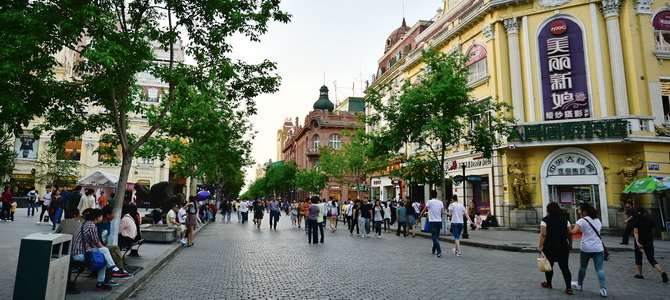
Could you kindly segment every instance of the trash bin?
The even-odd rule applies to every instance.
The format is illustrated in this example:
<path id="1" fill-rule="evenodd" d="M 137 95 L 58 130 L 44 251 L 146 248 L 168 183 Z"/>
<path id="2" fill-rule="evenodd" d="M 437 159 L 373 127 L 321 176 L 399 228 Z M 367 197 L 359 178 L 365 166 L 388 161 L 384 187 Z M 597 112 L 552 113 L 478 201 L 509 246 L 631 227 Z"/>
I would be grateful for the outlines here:
<path id="1" fill-rule="evenodd" d="M 16 300 L 23 299 L 65 299 L 69 268 L 70 254 L 72 236 L 68 234 L 36 233 L 28 236 L 22 239 L 21 244 L 15 281 L 13 298 Z"/>

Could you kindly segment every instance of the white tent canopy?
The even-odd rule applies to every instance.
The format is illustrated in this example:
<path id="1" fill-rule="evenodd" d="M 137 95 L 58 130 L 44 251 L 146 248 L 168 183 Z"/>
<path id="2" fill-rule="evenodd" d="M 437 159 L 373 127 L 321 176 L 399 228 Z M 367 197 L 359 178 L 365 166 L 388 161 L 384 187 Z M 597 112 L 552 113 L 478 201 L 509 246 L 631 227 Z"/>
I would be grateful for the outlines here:
<path id="1" fill-rule="evenodd" d="M 79 185 L 88 186 L 106 186 L 115 187 L 119 180 L 119 176 L 117 175 L 102 171 L 96 171 L 89 175 L 78 181 Z"/>

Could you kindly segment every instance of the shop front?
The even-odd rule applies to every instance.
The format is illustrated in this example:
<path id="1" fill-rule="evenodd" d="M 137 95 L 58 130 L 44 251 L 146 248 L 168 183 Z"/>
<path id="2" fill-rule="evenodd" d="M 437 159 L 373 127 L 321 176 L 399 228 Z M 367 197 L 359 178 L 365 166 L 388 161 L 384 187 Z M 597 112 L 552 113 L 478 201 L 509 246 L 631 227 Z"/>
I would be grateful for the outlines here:
<path id="1" fill-rule="evenodd" d="M 547 196 L 542 197 L 542 216 L 547 214 L 546 207 L 549 202 L 556 202 L 560 204 L 562 214 L 572 223 L 579 219 L 576 211 L 579 204 L 586 203 L 596 208 L 604 227 L 609 227 L 609 220 L 606 195 L 605 178 L 600 160 L 592 153 L 584 149 L 573 147 L 565 147 L 554 151 L 545 158 L 541 168 L 542 194 Z"/>
<path id="2" fill-rule="evenodd" d="M 379 199 L 383 201 L 386 201 L 390 199 L 394 199 L 400 195 L 402 181 L 394 178 L 390 176 L 381 176 L 377 177 L 371 177 L 371 199 Z"/>
<path id="3" fill-rule="evenodd" d="M 447 176 L 452 178 L 453 182 L 451 193 L 459 198 L 459 202 L 469 207 L 471 200 L 475 208 L 475 212 L 485 216 L 490 212 L 495 215 L 495 209 L 493 203 L 494 195 L 492 187 L 493 185 L 493 173 L 492 164 L 493 160 L 478 156 L 472 156 L 461 159 L 452 160 L 447 162 Z M 446 198 L 450 197 L 448 192 Z"/>

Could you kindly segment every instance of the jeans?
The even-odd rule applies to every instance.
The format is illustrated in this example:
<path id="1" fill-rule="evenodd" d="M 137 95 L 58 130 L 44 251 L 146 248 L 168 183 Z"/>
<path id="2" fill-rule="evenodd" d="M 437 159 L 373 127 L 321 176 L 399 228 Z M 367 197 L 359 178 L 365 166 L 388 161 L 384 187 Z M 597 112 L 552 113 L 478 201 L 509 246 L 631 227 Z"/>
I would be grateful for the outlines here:
<path id="1" fill-rule="evenodd" d="M 112 268 L 116 267 L 113 261 L 112 257 L 108 248 L 104 247 L 102 248 L 93 248 L 90 252 L 101 252 L 104 256 L 107 268 Z M 98 270 L 97 277 L 97 283 L 101 283 L 105 282 L 105 278 L 106 268 L 101 268 L 103 269 Z M 77 261 L 84 262 L 85 258 L 84 254 L 79 254 L 74 256 L 73 254 L 72 259 Z"/>
<path id="2" fill-rule="evenodd" d="M 227 210 L 225 213 L 225 217 L 227 221 L 230 221 L 232 213 L 232 210 Z"/>
<path id="3" fill-rule="evenodd" d="M 355 226 L 357 236 L 359 233 L 360 235 L 359 228 L 359 220 L 354 220 L 352 216 L 351 218 L 352 218 L 349 229 L 351 235 L 352 234 Z"/>
<path id="4" fill-rule="evenodd" d="M 244 223 L 248 221 L 248 212 L 241 212 L 242 219 L 242 223 Z"/>
<path id="5" fill-rule="evenodd" d="M 398 221 L 398 228 L 396 234 L 397 235 L 399 236 L 402 233 L 406 238 L 407 234 L 407 224 L 406 222 L 402 222 Z"/>
<path id="6" fill-rule="evenodd" d="M 462 231 L 463 231 L 464 225 L 463 223 L 451 223 L 452 232 L 454 235 L 454 240 L 460 240 Z"/>
<path id="7" fill-rule="evenodd" d="M 374 227 L 376 235 L 380 236 L 381 235 L 382 225 L 382 221 L 374 221 Z"/>
<path id="8" fill-rule="evenodd" d="M 237 216 L 238 223 L 241 223 L 242 220 L 241 213 L 242 212 L 238 211 L 236 212 Z"/>
<path id="9" fill-rule="evenodd" d="M 275 230 L 280 216 L 280 211 L 270 211 L 270 218 L 269 225 L 270 223 L 270 228 L 273 228 L 274 226 Z"/>
<path id="10" fill-rule="evenodd" d="M 432 249 L 432 253 L 435 254 L 441 254 L 441 249 L 439 241 L 439 234 L 442 227 L 441 221 L 439 222 L 429 222 L 429 226 L 433 243 Z"/>
<path id="11" fill-rule="evenodd" d="M 363 235 L 369 235 L 370 233 L 370 218 L 368 218 L 360 217 L 359 222 L 359 226 L 362 227 Z"/>
<path id="12" fill-rule="evenodd" d="M 383 221 L 383 229 L 387 231 L 391 230 L 390 229 L 390 219 L 386 218 Z"/>
<path id="13" fill-rule="evenodd" d="M 54 210 L 56 211 L 55 212 L 53 217 L 52 215 L 52 230 L 56 229 L 57 223 L 60 219 L 62 211 L 62 208 L 58 208 Z"/>
<path id="14" fill-rule="evenodd" d="M 600 288 L 606 288 L 606 280 L 605 273 L 603 267 L 604 256 L 604 252 L 592 252 L 594 253 L 586 252 L 580 252 L 580 266 L 578 274 L 578 283 L 581 285 L 583 282 L 586 273 L 586 269 L 588 265 L 589 260 L 593 259 L 595 269 L 599 280 Z"/>
<path id="15" fill-rule="evenodd" d="M 28 202 L 27 216 L 34 216 L 34 214 L 38 207 L 38 203 L 37 202 L 33 202 L 29 201 Z"/>
<path id="16" fill-rule="evenodd" d="M 318 231 L 319 223 L 315 220 L 308 220 L 306 219 L 307 224 L 306 228 L 308 233 L 308 242 L 310 243 L 314 242 L 315 244 L 318 243 Z"/>

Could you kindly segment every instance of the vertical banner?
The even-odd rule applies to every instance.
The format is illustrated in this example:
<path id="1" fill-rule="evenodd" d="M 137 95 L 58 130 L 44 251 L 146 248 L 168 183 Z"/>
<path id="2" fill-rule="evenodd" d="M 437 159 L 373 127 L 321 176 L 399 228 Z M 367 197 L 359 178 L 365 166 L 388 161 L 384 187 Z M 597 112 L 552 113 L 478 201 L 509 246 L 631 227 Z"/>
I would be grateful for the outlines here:
<path id="1" fill-rule="evenodd" d="M 588 79 L 586 70 L 584 44 L 582 30 L 575 22 L 564 18 L 560 18 L 551 21 L 542 28 L 539 35 L 538 44 L 540 57 L 542 93 L 544 120 L 548 121 L 553 120 L 590 118 L 592 113 L 589 104 Z"/>

